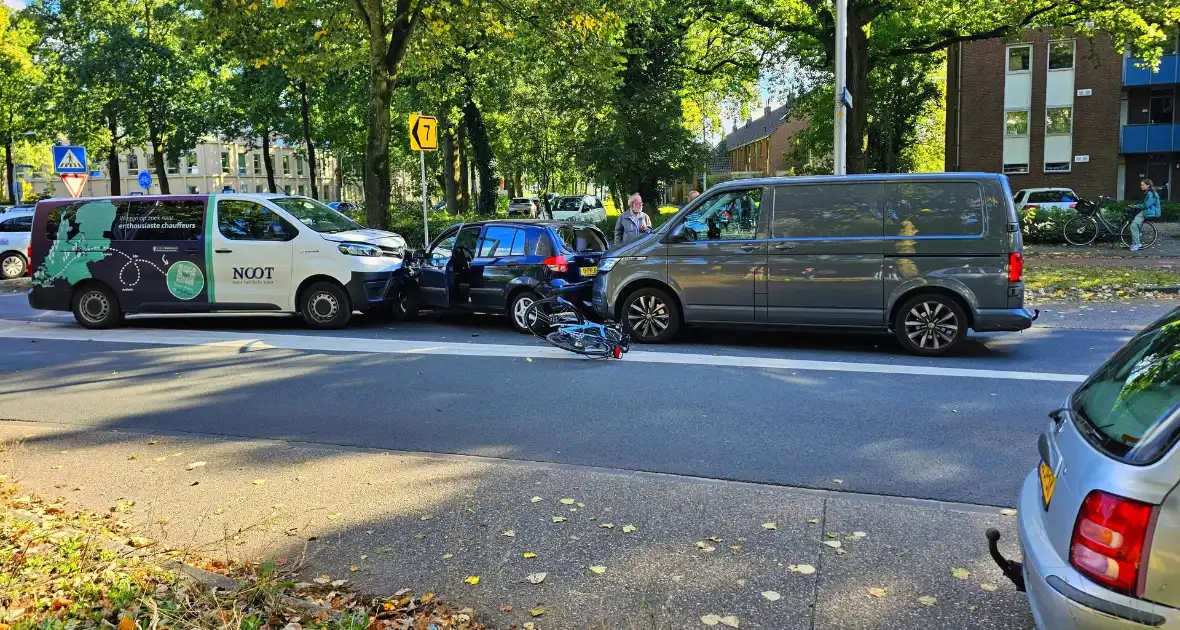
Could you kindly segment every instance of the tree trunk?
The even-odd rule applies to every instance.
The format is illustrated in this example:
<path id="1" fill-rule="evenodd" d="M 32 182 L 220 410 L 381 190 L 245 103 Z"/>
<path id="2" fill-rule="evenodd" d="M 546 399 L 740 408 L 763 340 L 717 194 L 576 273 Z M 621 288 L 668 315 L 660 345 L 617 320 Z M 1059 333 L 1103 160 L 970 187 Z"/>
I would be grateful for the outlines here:
<path id="1" fill-rule="evenodd" d="M 493 170 L 494 154 L 483 118 L 482 113 L 469 95 L 463 110 L 469 131 L 475 165 L 478 171 L 480 189 L 477 206 L 477 213 L 484 216 L 492 216 L 496 211 L 496 192 L 498 188 Z"/>
<path id="2" fill-rule="evenodd" d="M 458 173 L 458 155 L 455 138 L 456 132 L 445 115 L 441 118 L 442 138 L 442 176 L 444 196 L 448 213 L 455 215 L 458 211 L 459 188 Z"/>
<path id="3" fill-rule="evenodd" d="M 117 121 L 113 115 L 108 115 L 107 121 L 111 139 L 108 154 L 108 167 L 110 182 L 110 191 L 112 196 L 119 196 L 122 194 L 118 152 L 119 148 L 118 143 L 119 138 Z"/>
<path id="4" fill-rule="evenodd" d="M 309 106 L 307 95 L 307 89 L 306 82 L 302 81 L 299 83 L 300 101 L 300 106 L 304 139 L 307 148 L 311 195 L 315 199 L 319 199 L 317 175 L 317 162 L 315 150 L 315 146 L 312 140 Z"/>
<path id="5" fill-rule="evenodd" d="M 460 122 L 456 128 L 455 144 L 456 150 L 456 167 L 458 171 L 458 179 L 457 202 L 460 213 L 469 211 L 470 203 L 471 179 L 469 175 L 468 157 L 466 145 L 466 127 Z"/>
<path id="6" fill-rule="evenodd" d="M 847 171 L 851 174 L 868 172 L 864 147 L 868 123 L 868 77 L 870 66 L 867 35 L 865 31 L 865 22 L 855 10 L 848 13 L 847 32 L 847 74 L 848 88 L 853 96 L 854 107 L 848 112 L 846 136 L 847 158 Z"/>
<path id="7" fill-rule="evenodd" d="M 10 135 L 5 143 L 5 181 L 8 191 L 7 195 L 10 205 L 15 205 L 21 200 L 17 199 L 15 180 L 15 168 L 12 157 L 13 151 L 13 143 Z"/>
<path id="8" fill-rule="evenodd" d="M 654 177 L 639 184 L 638 190 L 643 200 L 644 210 L 649 216 L 654 217 L 658 213 L 659 205 L 659 195 L 658 182 Z"/>
<path id="9" fill-rule="evenodd" d="M 161 194 L 170 194 L 169 182 L 167 178 L 165 154 L 159 131 L 154 125 L 149 125 L 149 138 L 152 149 L 152 163 L 156 172 Z"/>
<path id="10" fill-rule="evenodd" d="M 270 129 L 264 127 L 261 140 L 261 148 L 268 186 L 269 193 L 277 193 L 273 162 L 270 151 Z"/>
<path id="11" fill-rule="evenodd" d="M 390 109 L 392 96 L 392 83 L 385 71 L 383 45 L 372 44 L 371 49 L 371 90 L 368 117 L 368 129 L 364 163 L 364 182 L 366 221 L 369 228 L 384 229 L 388 228 L 388 215 L 391 191 L 390 185 L 389 150 L 391 131 Z"/>

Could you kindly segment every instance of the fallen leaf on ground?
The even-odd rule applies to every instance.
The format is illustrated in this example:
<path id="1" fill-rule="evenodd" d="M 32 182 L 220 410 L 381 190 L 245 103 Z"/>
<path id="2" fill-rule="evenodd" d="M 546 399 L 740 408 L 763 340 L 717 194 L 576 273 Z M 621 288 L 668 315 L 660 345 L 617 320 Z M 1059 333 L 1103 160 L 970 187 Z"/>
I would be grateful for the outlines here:
<path id="1" fill-rule="evenodd" d="M 138 626 L 131 618 L 127 616 L 123 616 L 120 621 L 118 625 L 118 630 L 137 630 Z"/>
<path id="2" fill-rule="evenodd" d="M 133 455 L 128 456 L 127 460 L 128 459 L 130 461 L 135 461 L 139 459 L 139 457 L 138 456 L 133 454 Z"/>
<path id="3" fill-rule="evenodd" d="M 543 500 L 542 499 L 542 498 L 538 496 L 534 496 L 529 500 L 533 503 L 537 503 Z"/>
<path id="4" fill-rule="evenodd" d="M 731 545 L 729 548 L 735 552 L 739 552 L 742 546 L 738 545 Z"/>
<path id="5" fill-rule="evenodd" d="M 812 518 L 814 519 L 809 519 L 808 522 L 810 524 L 819 524 L 820 520 L 817 518 Z"/>
<path id="6" fill-rule="evenodd" d="M 699 541 L 694 545 L 698 548 L 704 551 L 709 552 L 713 551 L 716 549 L 707 543 L 703 541 Z"/>
<path id="7" fill-rule="evenodd" d="M 528 583 L 536 585 L 542 583 L 545 579 L 548 573 L 542 572 L 527 575 L 525 579 Z"/>
<path id="8" fill-rule="evenodd" d="M 267 482 L 265 481 L 267 480 L 259 478 L 252 481 L 253 486 L 254 485 L 263 485 Z"/>
<path id="9" fill-rule="evenodd" d="M 153 458 L 153 461 L 158 462 L 162 462 L 166 461 L 167 457 L 162 456 L 160 457 Z"/>
<path id="10" fill-rule="evenodd" d="M 842 545 L 841 541 L 835 540 L 831 540 L 827 541 L 824 541 L 823 544 L 834 549 L 840 549 Z"/>
<path id="11" fill-rule="evenodd" d="M 867 537 L 867 533 L 862 531 L 857 531 L 852 533 L 852 537 L 856 539 L 860 539 L 865 538 Z"/>
<path id="12" fill-rule="evenodd" d="M 998 590 L 998 586 L 996 584 L 988 583 L 981 584 L 981 589 L 988 592 L 994 592 Z"/>
<path id="13" fill-rule="evenodd" d="M 629 524 L 622 527 L 622 531 L 625 533 L 630 533 L 636 531 L 636 526 L 632 525 Z"/>
<path id="14" fill-rule="evenodd" d="M 719 620 L 720 624 L 728 627 L 735 628 L 739 628 L 739 621 L 738 617 L 730 615 L 723 617 Z"/>
<path id="15" fill-rule="evenodd" d="M 955 578 L 963 580 L 967 580 L 969 576 L 969 571 L 965 569 L 959 568 L 952 568 L 950 571 L 951 576 Z"/>
<path id="16" fill-rule="evenodd" d="M 825 534 L 827 538 L 833 539 L 837 537 L 837 533 L 829 531 Z"/>
<path id="17" fill-rule="evenodd" d="M 151 540 L 147 538 L 138 536 L 133 536 L 129 538 L 128 543 L 131 546 L 137 548 L 143 548 L 149 546 L 153 544 Z"/>
<path id="18" fill-rule="evenodd" d="M 1005 508 L 1000 510 L 1000 514 L 1004 516 L 1014 516 L 1017 514 L 1017 510 L 1009 508 Z"/>
<path id="19" fill-rule="evenodd" d="M 599 524 L 600 529 L 601 528 L 609 529 L 613 529 L 614 527 L 613 523 L 603 523 Z"/>
<path id="20" fill-rule="evenodd" d="M 337 588 L 342 586 L 347 583 L 347 580 L 340 579 L 342 580 L 335 580 L 330 583 L 330 585 Z"/>
<path id="21" fill-rule="evenodd" d="M 183 450 L 179 452 L 176 452 L 170 455 L 173 457 L 179 457 L 179 456 L 184 454 Z"/>
<path id="22" fill-rule="evenodd" d="M 800 564 L 798 565 L 788 565 L 788 569 L 792 572 L 796 572 L 801 574 L 808 575 L 815 573 L 816 570 L 815 567 L 809 564 Z"/>
<path id="23" fill-rule="evenodd" d="M 566 517 L 562 516 L 553 516 L 552 518 L 552 522 L 554 523 L 558 523 L 566 521 Z"/>
<path id="24" fill-rule="evenodd" d="M 351 566 L 349 570 L 349 571 L 354 573 L 358 571 L 359 569 L 359 567 L 355 566 Z"/>
<path id="25" fill-rule="evenodd" d="M 539 617 L 545 614 L 546 610 L 540 607 L 536 607 L 538 608 L 533 608 L 529 610 L 529 614 L 533 617 Z"/>
<path id="26" fill-rule="evenodd" d="M 479 576 L 469 576 L 464 579 L 464 583 L 471 585 L 475 585 L 479 584 L 480 580 Z"/>
<path id="27" fill-rule="evenodd" d="M 869 594 L 874 597 L 882 597 L 886 596 L 887 592 L 886 588 L 872 587 L 868 589 Z"/>
<path id="28" fill-rule="evenodd" d="M 777 601 L 781 598 L 781 594 L 775 591 L 765 591 L 760 594 L 765 598 L 765 599 L 772 602 Z"/>
<path id="29" fill-rule="evenodd" d="M 334 512 L 336 513 L 331 513 L 325 516 L 327 517 L 327 518 L 331 520 L 335 520 L 339 519 L 342 515 L 338 512 Z"/>
<path id="30" fill-rule="evenodd" d="M 703 624 L 710 626 L 715 626 L 719 624 L 721 619 L 720 615 L 712 614 L 708 614 L 701 617 L 700 620 Z"/>
<path id="31" fill-rule="evenodd" d="M 526 362 L 530 362 L 529 363 L 533 362 L 532 358 L 526 358 Z"/>
<path id="32" fill-rule="evenodd" d="M 767 522 L 769 523 L 764 523 L 762 524 L 762 528 L 773 531 L 773 530 L 777 530 L 777 526 L 775 522 Z"/>
<path id="33" fill-rule="evenodd" d="M 592 572 L 596 574 L 603 574 L 607 570 L 605 566 L 590 566 L 589 569 Z"/>
<path id="34" fill-rule="evenodd" d="M 513 606 L 509 605 L 505 605 L 500 607 L 500 611 L 506 613 L 510 612 L 513 610 Z"/>
<path id="35" fill-rule="evenodd" d="M 64 467 L 61 465 L 56 465 L 51 467 L 52 470 L 62 470 Z"/>
<path id="36" fill-rule="evenodd" d="M 716 536 L 714 536 L 709 538 L 709 540 L 713 542 L 718 543 L 722 542 L 722 539 Z"/>
<path id="37" fill-rule="evenodd" d="M 149 445 L 154 445 L 158 443 L 158 440 L 151 440 L 146 443 Z"/>
<path id="38" fill-rule="evenodd" d="M 832 482 L 837 484 L 841 484 L 845 481 L 841 479 L 833 479 Z"/>
<path id="39" fill-rule="evenodd" d="M 442 555 L 442 559 L 448 559 L 453 558 L 453 554 L 449 553 Z"/>
<path id="40" fill-rule="evenodd" d="M 312 580 L 317 584 L 326 585 L 331 581 L 329 576 L 325 575 L 322 575 Z"/>
<path id="41" fill-rule="evenodd" d="M 974 611 L 978 609 L 978 606 L 976 605 L 968 605 L 967 609 L 969 610 L 967 611 Z"/>
<path id="42" fill-rule="evenodd" d="M 206 466 L 206 461 L 196 461 L 198 462 L 193 462 L 187 465 L 186 469 L 191 471 L 197 468 Z"/>
<path id="43" fill-rule="evenodd" d="M 514 530 L 507 530 L 502 533 L 502 536 L 511 537 L 515 537 L 515 534 L 516 535 Z"/>
<path id="44" fill-rule="evenodd" d="M 926 606 L 933 606 L 937 604 L 937 599 L 931 596 L 925 595 L 918 598 L 919 603 Z"/>
<path id="45" fill-rule="evenodd" d="M 425 534 L 421 533 L 415 533 L 412 537 L 418 540 L 422 540 L 426 537 Z"/>
<path id="46" fill-rule="evenodd" d="M 420 517 L 420 521 L 425 521 L 433 519 L 435 517 L 431 514 L 425 514 Z"/>
<path id="47" fill-rule="evenodd" d="M 529 559 L 536 558 L 537 554 L 533 552 L 527 552 L 527 551 L 522 554 L 524 559 Z"/>
<path id="48" fill-rule="evenodd" d="M 562 498 L 561 500 L 560 498 L 560 503 L 566 505 L 573 505 L 575 502 L 575 500 L 571 498 Z"/>

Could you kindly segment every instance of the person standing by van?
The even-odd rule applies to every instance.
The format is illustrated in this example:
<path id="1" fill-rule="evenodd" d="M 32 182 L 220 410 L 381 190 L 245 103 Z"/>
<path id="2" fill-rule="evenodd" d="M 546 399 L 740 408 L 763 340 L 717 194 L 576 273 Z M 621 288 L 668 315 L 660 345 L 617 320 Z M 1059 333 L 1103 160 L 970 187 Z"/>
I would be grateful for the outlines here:
<path id="1" fill-rule="evenodd" d="M 650 232 L 652 228 L 651 218 L 643 210 L 643 201 L 639 193 L 635 193 L 629 198 L 628 210 L 621 214 L 616 223 L 614 233 L 616 245 L 629 243 Z"/>
<path id="2" fill-rule="evenodd" d="M 1159 194 L 1154 188 L 1152 180 L 1148 179 L 1143 179 L 1140 186 L 1144 194 L 1144 200 L 1142 204 L 1136 204 L 1131 208 L 1140 210 L 1131 221 L 1131 229 L 1132 243 L 1129 250 L 1134 251 L 1142 250 L 1141 239 L 1141 227 L 1146 218 L 1159 218 L 1161 211 Z"/>

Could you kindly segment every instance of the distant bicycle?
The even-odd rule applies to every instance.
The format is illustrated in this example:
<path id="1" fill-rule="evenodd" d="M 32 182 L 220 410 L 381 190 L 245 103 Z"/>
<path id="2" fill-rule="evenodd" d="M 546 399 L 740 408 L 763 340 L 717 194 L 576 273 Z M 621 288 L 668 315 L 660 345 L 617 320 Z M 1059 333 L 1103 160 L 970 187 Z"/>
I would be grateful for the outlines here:
<path id="1" fill-rule="evenodd" d="M 1100 238 L 1112 237 L 1118 235 L 1125 246 L 1130 247 L 1132 243 L 1131 234 L 1131 220 L 1139 213 L 1138 209 L 1128 210 L 1121 227 L 1117 227 L 1105 218 L 1101 210 L 1115 200 L 1108 197 L 1099 197 L 1097 202 L 1081 199 L 1077 203 L 1076 210 L 1078 215 L 1066 222 L 1063 228 L 1065 240 L 1072 245 L 1083 246 L 1091 244 Z M 1143 249 L 1151 247 L 1155 244 L 1157 237 L 1156 227 L 1149 220 L 1145 220 L 1141 227 L 1141 244 Z"/>
<path id="2" fill-rule="evenodd" d="M 582 355 L 596 358 L 611 357 L 618 359 L 629 350 L 630 338 L 617 324 L 609 323 L 603 324 L 587 321 L 580 308 L 572 301 L 563 296 L 562 292 L 575 291 L 582 288 L 557 279 L 547 291 L 552 296 L 536 301 L 528 307 L 523 317 L 532 333 L 559 348 Z"/>

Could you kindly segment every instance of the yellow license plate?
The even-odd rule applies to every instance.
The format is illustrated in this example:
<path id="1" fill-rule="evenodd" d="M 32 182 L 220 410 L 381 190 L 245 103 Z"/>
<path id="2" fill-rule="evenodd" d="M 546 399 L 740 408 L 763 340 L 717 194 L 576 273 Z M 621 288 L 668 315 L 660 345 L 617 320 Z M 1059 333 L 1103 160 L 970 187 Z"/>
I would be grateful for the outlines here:
<path id="1" fill-rule="evenodd" d="M 1044 507 L 1047 511 L 1055 488 L 1056 480 L 1055 474 L 1046 463 L 1041 462 L 1038 471 L 1042 489 L 1042 496 Z"/>
<path id="2" fill-rule="evenodd" d="M 580 272 L 581 276 L 596 276 L 598 272 L 597 265 L 592 267 L 581 267 Z"/>

